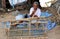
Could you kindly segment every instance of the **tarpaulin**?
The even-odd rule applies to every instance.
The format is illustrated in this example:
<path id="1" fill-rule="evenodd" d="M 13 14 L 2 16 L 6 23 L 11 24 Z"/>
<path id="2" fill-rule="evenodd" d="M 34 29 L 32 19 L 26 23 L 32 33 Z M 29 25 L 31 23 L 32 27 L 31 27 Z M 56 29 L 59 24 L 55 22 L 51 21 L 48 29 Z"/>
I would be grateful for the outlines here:
<path id="1" fill-rule="evenodd" d="M 52 16 L 52 14 L 48 12 L 42 12 L 41 15 L 41 17 L 48 17 Z"/>
<path id="2" fill-rule="evenodd" d="M 9 0 L 10 5 L 13 6 L 19 3 L 21 3 L 25 1 L 28 1 L 26 0 Z"/>
<path id="3" fill-rule="evenodd" d="M 51 23 L 53 22 L 50 20 L 48 20 L 47 29 L 49 30 L 53 30 L 51 29 L 55 28 L 56 24 L 56 22 Z"/>

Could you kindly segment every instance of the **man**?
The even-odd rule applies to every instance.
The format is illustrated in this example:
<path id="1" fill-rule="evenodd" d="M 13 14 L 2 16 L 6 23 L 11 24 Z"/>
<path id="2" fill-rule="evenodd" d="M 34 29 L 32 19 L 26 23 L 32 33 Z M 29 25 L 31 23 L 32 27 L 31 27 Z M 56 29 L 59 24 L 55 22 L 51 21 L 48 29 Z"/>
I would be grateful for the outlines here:
<path id="1" fill-rule="evenodd" d="M 30 15 L 30 17 L 40 17 L 41 14 L 41 10 L 39 8 L 39 3 L 37 2 L 35 2 L 34 1 L 33 6 L 30 10 L 29 16 L 28 15 L 27 13 L 24 17 L 24 18 L 28 18 Z M 17 19 L 18 17 L 15 18 L 18 20 L 20 20 L 21 15 L 20 17 L 19 15 L 19 19 Z"/>
<path id="2" fill-rule="evenodd" d="M 33 6 L 30 10 L 30 15 L 29 13 L 30 17 L 40 17 L 41 13 L 41 11 L 38 6 L 39 5 L 38 2 L 34 2 L 33 5 Z"/>

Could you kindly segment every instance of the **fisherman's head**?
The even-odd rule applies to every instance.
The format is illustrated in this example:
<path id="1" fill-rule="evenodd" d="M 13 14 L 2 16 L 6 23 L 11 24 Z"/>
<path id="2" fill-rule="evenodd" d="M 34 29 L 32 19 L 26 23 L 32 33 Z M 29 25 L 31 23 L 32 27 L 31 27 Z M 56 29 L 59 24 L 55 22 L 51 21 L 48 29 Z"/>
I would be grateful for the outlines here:
<path id="1" fill-rule="evenodd" d="M 39 4 L 37 3 L 39 2 L 34 2 L 33 5 L 34 9 L 37 9 Z"/>

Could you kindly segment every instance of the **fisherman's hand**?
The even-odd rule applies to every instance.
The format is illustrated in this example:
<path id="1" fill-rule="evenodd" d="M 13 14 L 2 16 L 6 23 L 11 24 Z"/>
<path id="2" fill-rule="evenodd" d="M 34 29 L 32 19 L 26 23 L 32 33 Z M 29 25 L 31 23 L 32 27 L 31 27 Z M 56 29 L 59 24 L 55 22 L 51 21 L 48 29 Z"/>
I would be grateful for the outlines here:
<path id="1" fill-rule="evenodd" d="M 36 15 L 34 15 L 34 17 L 39 17 Z"/>
<path id="2" fill-rule="evenodd" d="M 31 13 L 35 13 L 37 11 L 35 10 Z"/>

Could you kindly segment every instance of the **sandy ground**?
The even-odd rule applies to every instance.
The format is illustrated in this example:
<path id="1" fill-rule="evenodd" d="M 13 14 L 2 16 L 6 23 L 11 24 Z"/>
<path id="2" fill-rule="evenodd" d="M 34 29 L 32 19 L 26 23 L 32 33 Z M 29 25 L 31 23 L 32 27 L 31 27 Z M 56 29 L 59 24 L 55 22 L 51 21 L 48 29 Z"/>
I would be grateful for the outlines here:
<path id="1" fill-rule="evenodd" d="M 44 39 L 59 39 L 60 39 L 60 27 L 58 26 L 54 28 L 54 29 L 50 31 L 49 30 L 47 34 L 48 36 L 46 37 L 49 37 Z M 0 28 L 0 39 L 8 39 L 5 33 L 5 30 L 2 28 Z M 14 39 L 16 39 L 15 37 Z M 31 39 L 30 37 L 29 39 Z M 43 39 L 45 38 L 41 38 Z M 19 37 L 19 39 L 20 39 L 20 38 Z M 24 37 L 24 39 L 25 39 L 25 38 Z M 36 39 L 36 38 L 35 37 L 35 39 Z"/>
<path id="2" fill-rule="evenodd" d="M 60 39 L 60 26 L 56 26 L 54 29 L 48 32 L 48 39 Z"/>
<path id="3" fill-rule="evenodd" d="M 7 39 L 6 32 L 5 34 L 5 29 L 1 27 L 2 26 L 1 22 L 7 21 L 10 20 L 15 20 L 15 16 L 14 16 L 10 13 L 8 14 L 6 14 L 3 16 L 0 15 L 0 34 L 0 39 Z M 54 30 L 48 31 L 47 36 L 48 38 L 46 39 L 60 39 L 60 26 L 59 25 L 57 26 L 53 29 Z M 38 39 L 37 37 L 36 39 Z M 13 38 L 12 37 L 12 39 L 13 39 Z M 19 37 L 19 39 L 20 39 L 20 38 Z M 22 39 L 22 38 L 21 37 L 21 39 Z M 24 37 L 24 39 L 25 39 L 25 38 Z M 32 39 L 32 38 L 31 37 L 31 39 Z M 43 39 L 43 38 L 42 37 L 42 39 Z"/>

